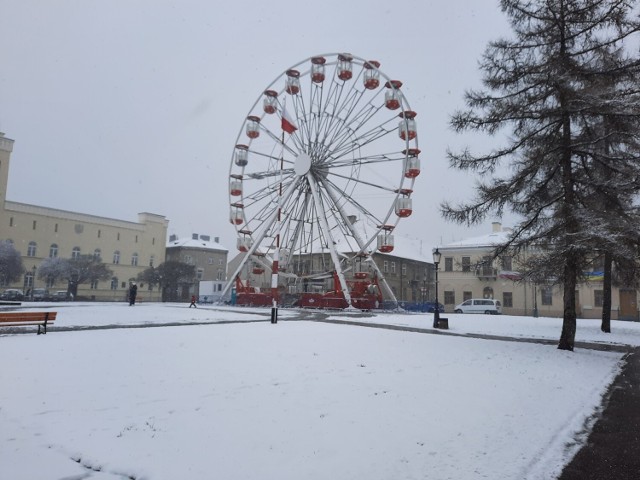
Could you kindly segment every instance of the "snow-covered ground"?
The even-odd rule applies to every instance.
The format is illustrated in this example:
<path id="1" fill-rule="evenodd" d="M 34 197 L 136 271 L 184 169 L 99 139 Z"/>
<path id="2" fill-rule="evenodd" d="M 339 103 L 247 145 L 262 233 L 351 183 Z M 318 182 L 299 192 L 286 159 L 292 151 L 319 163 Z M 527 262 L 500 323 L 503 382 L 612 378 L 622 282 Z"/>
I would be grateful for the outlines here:
<path id="1" fill-rule="evenodd" d="M 579 348 L 572 354 L 547 345 L 430 334 L 307 321 L 320 318 L 430 328 L 432 314 L 317 314 L 281 309 L 277 326 L 269 323 L 269 310 L 210 306 L 191 309 L 182 304 L 27 304 L 37 310 L 51 307 L 59 311 L 56 327 L 75 327 L 68 331 L 51 331 L 45 336 L 0 333 L 0 479 L 212 479 L 426 479 L 552 479 L 577 450 L 607 388 L 621 367 L 623 354 Z M 448 314 L 451 334 L 479 333 L 502 336 L 556 339 L 560 336 L 560 319 Z M 600 333 L 598 320 L 579 320 L 577 341 L 640 345 L 640 324 L 613 321 L 611 335 Z M 165 323 L 163 328 L 93 328 L 104 326 L 121 327 Z"/>

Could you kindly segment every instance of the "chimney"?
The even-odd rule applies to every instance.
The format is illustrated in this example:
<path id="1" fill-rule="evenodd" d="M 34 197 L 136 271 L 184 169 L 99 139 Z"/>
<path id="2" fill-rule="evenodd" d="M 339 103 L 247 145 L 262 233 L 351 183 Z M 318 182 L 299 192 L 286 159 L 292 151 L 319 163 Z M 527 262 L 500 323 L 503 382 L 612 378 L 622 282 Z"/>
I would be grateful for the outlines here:
<path id="1" fill-rule="evenodd" d="M 219 237 L 214 237 L 214 241 L 215 243 L 219 243 Z"/>
<path id="2" fill-rule="evenodd" d="M 500 232 L 502 231 L 502 227 L 501 222 L 492 222 L 492 232 L 497 233 L 495 232 Z"/>
<path id="3" fill-rule="evenodd" d="M 196 233 L 192 233 L 192 239 L 194 240 L 198 240 L 199 235 Z"/>
<path id="4" fill-rule="evenodd" d="M 177 240 L 177 235 L 173 234 L 171 236 L 170 234 L 169 241 L 172 242 L 173 242 Z"/>

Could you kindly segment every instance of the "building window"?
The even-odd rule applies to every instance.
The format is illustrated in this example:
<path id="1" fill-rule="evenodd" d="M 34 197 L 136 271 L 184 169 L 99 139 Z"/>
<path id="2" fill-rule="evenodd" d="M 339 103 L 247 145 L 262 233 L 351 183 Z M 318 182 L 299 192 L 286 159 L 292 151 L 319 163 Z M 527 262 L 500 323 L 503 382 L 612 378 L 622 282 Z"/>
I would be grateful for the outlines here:
<path id="1" fill-rule="evenodd" d="M 155 266 L 154 265 L 155 256 L 153 255 L 150 256 L 149 266 L 151 267 Z"/>
<path id="2" fill-rule="evenodd" d="M 603 290 L 594 290 L 594 306 L 597 307 L 602 307 L 603 305 Z"/>
<path id="3" fill-rule="evenodd" d="M 110 285 L 110 289 L 113 290 L 117 290 L 118 286 L 118 278 L 116 277 L 112 277 Z"/>
<path id="4" fill-rule="evenodd" d="M 453 270 L 453 258 L 451 257 L 445 257 L 445 267 L 444 271 L 448 272 L 452 272 Z"/>
<path id="5" fill-rule="evenodd" d="M 211 257 L 208 258 L 208 263 L 209 265 L 213 265 L 213 258 Z"/>
<path id="6" fill-rule="evenodd" d="M 72 259 L 78 259 L 80 256 L 80 251 L 81 253 L 80 247 L 74 247 L 72 251 Z"/>
<path id="7" fill-rule="evenodd" d="M 136 253 L 135 252 L 132 256 L 131 261 L 131 265 L 134 266 L 138 266 L 138 254 Z"/>
<path id="8" fill-rule="evenodd" d="M 121 240 L 120 239 L 120 234 L 118 231 L 117 236 L 117 241 Z"/>
<path id="9" fill-rule="evenodd" d="M 58 245 L 56 244 L 52 244 L 50 247 L 49 256 L 50 258 L 54 258 L 58 256 Z"/>
<path id="10" fill-rule="evenodd" d="M 25 275 L 24 282 L 25 287 L 29 288 L 33 287 L 33 273 L 31 272 L 29 272 Z"/>
<path id="11" fill-rule="evenodd" d="M 407 274 L 407 266 L 404 264 L 402 264 L 401 271 L 402 276 L 406 276 Z"/>
<path id="12" fill-rule="evenodd" d="M 90 289 L 93 290 L 94 290 L 98 289 L 98 281 L 96 280 L 92 280 L 90 284 Z"/>
<path id="13" fill-rule="evenodd" d="M 135 235 L 135 243 L 138 243 L 138 235 Z"/>
<path id="14" fill-rule="evenodd" d="M 51 277 L 47 277 L 46 282 L 46 288 L 51 288 L 53 287 L 55 283 L 53 278 Z"/>
<path id="15" fill-rule="evenodd" d="M 224 271 L 222 270 L 218 270 L 217 273 L 216 279 L 219 281 L 224 281 Z"/>
<path id="16" fill-rule="evenodd" d="M 502 270 L 508 271 L 512 271 L 512 257 L 510 256 L 502 256 L 501 258 L 501 262 Z"/>
<path id="17" fill-rule="evenodd" d="M 513 296 L 512 292 L 503 292 L 503 306 L 506 307 L 513 307 Z"/>
<path id="18" fill-rule="evenodd" d="M 463 255 L 461 265 L 462 263 L 462 272 L 470 272 L 470 267 L 471 261 L 470 257 L 466 256 L 464 256 Z"/>
<path id="19" fill-rule="evenodd" d="M 383 262 L 383 272 L 386 273 L 389 271 L 388 262 L 389 261 L 385 260 Z"/>
<path id="20" fill-rule="evenodd" d="M 455 305 L 455 292 L 453 291 L 444 291 L 444 303 L 447 305 Z"/>
<path id="21" fill-rule="evenodd" d="M 552 287 L 542 287 L 540 288 L 541 296 L 541 301 L 542 305 L 546 305 L 548 306 L 552 305 Z"/>
<path id="22" fill-rule="evenodd" d="M 97 237 L 100 238 L 101 236 L 101 231 L 99 228 L 97 232 Z"/>
<path id="23" fill-rule="evenodd" d="M 219 266 L 223 266 L 223 260 L 221 257 L 218 262 L 218 264 Z"/>
<path id="24" fill-rule="evenodd" d="M 14 218 L 12 217 L 10 217 L 9 226 L 12 227 L 13 227 L 14 223 Z"/>
<path id="25" fill-rule="evenodd" d="M 184 258 L 184 263 L 191 265 L 193 263 L 192 258 L 190 255 L 185 255 Z"/>
<path id="26" fill-rule="evenodd" d="M 473 296 L 472 292 L 468 291 L 464 291 L 463 294 L 463 301 L 465 301 L 473 298 Z"/>
<path id="27" fill-rule="evenodd" d="M 36 220 L 33 220 L 32 229 L 35 230 L 36 230 L 37 222 Z"/>
<path id="28" fill-rule="evenodd" d="M 35 257 L 36 255 L 36 242 L 31 241 L 28 245 L 27 254 L 28 257 Z"/>
<path id="29" fill-rule="evenodd" d="M 93 256 L 94 260 L 99 261 L 100 261 L 101 257 L 101 249 L 98 248 L 94 250 Z"/>
<path id="30" fill-rule="evenodd" d="M 120 260 L 120 253 L 119 251 L 115 251 L 113 255 L 113 264 L 119 264 Z"/>
<path id="31" fill-rule="evenodd" d="M 152 245 L 155 245 L 155 238 L 156 237 L 152 238 Z"/>
<path id="32" fill-rule="evenodd" d="M 396 264 L 395 262 L 391 262 L 391 273 L 394 274 L 396 273 Z"/>
<path id="33" fill-rule="evenodd" d="M 493 299 L 494 297 L 494 292 L 492 287 L 485 287 L 483 290 L 483 298 L 486 299 Z"/>
<path id="34" fill-rule="evenodd" d="M 58 224 L 56 223 L 54 227 L 54 232 L 57 233 L 58 231 Z"/>
<path id="35" fill-rule="evenodd" d="M 198 281 L 202 280 L 204 272 L 205 271 L 201 268 L 198 268 L 196 272 L 196 277 Z"/>

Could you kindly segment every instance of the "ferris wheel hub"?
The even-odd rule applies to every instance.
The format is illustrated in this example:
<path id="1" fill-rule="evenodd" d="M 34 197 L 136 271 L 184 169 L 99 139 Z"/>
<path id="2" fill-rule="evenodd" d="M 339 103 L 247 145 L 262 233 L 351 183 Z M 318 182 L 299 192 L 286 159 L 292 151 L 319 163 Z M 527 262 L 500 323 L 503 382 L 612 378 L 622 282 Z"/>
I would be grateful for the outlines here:
<path id="1" fill-rule="evenodd" d="M 294 167 L 295 172 L 298 176 L 302 176 L 306 175 L 309 171 L 311 167 L 311 162 L 312 164 L 311 158 L 307 153 L 303 152 L 296 157 Z"/>

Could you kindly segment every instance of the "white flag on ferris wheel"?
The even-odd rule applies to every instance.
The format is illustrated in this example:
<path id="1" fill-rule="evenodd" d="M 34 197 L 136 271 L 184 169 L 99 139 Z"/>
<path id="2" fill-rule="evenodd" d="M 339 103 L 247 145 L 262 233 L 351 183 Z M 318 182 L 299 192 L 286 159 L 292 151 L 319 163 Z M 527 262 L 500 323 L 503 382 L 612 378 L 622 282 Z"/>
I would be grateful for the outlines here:
<path id="1" fill-rule="evenodd" d="M 282 112 L 282 117 L 281 126 L 284 131 L 290 134 L 292 134 L 298 129 L 293 119 L 288 112 L 286 108 L 286 104 L 284 104 Z"/>

